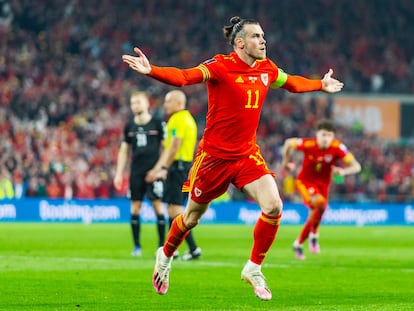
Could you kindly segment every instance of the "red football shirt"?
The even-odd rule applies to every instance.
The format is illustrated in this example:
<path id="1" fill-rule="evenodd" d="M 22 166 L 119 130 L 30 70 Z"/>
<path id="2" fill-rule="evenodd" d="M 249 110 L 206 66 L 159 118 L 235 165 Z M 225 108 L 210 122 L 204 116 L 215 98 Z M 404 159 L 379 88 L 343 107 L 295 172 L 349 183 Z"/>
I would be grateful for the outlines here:
<path id="1" fill-rule="evenodd" d="M 206 152 L 215 156 L 228 159 L 238 158 L 251 153 L 256 146 L 256 133 L 264 100 L 272 81 L 276 80 L 278 73 L 278 67 L 268 59 L 257 61 L 254 67 L 250 67 L 234 53 L 227 55 L 218 55 L 200 65 L 207 75 L 208 101 L 209 105 L 206 120 L 204 135 L 201 145 Z"/>
<path id="2" fill-rule="evenodd" d="M 319 185 L 324 188 L 328 187 L 331 181 L 332 170 L 332 166 L 334 166 L 338 160 L 342 160 L 346 163 L 350 163 L 354 158 L 351 152 L 349 152 L 346 146 L 338 140 L 334 139 L 330 146 L 326 149 L 320 149 L 317 144 L 316 138 L 297 138 L 295 148 L 303 152 L 303 161 L 301 169 L 297 177 L 297 179 L 310 182 Z"/>
<path id="3" fill-rule="evenodd" d="M 277 79 L 280 72 L 277 66 L 269 59 L 257 60 L 252 68 L 239 58 L 235 51 L 227 55 L 219 54 L 195 67 L 188 69 L 180 69 L 173 67 L 160 67 L 152 66 L 151 77 L 172 85 L 181 86 L 204 82 L 207 82 L 208 98 L 208 109 L 204 134 L 199 146 L 213 156 L 225 159 L 236 159 L 250 154 L 256 146 L 256 132 L 259 122 L 261 109 L 270 86 Z M 298 76 L 290 76 L 282 72 L 288 79 L 280 86 L 292 92 L 312 91 L 321 89 L 321 80 L 311 80 Z"/>

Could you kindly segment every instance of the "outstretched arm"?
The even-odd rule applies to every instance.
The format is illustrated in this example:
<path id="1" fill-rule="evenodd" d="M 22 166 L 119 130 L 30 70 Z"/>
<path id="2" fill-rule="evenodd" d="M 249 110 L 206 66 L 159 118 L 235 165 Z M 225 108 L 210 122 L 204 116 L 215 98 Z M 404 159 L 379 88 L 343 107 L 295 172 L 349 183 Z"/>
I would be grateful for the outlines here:
<path id="1" fill-rule="evenodd" d="M 195 67 L 187 69 L 181 69 L 173 67 L 158 67 L 150 64 L 149 60 L 146 56 L 139 48 L 135 47 L 134 52 L 139 56 L 125 55 L 122 56 L 122 60 L 129 65 L 130 68 L 141 74 L 148 75 L 153 78 L 167 84 L 176 86 L 181 87 L 181 86 L 194 84 L 204 82 L 204 77 L 202 72 L 199 67 Z"/>
<path id="2" fill-rule="evenodd" d="M 309 79 L 302 76 L 294 75 L 289 75 L 279 68 L 279 73 L 276 81 L 273 82 L 272 87 L 276 88 L 280 87 L 289 91 L 290 92 L 298 93 L 316 91 L 322 91 L 328 93 L 334 93 L 339 92 L 342 88 L 344 84 L 336 79 L 332 78 L 333 70 L 331 69 L 325 74 L 322 80 Z"/>
<path id="3" fill-rule="evenodd" d="M 353 158 L 351 162 L 344 168 L 335 166 L 332 167 L 332 172 L 341 176 L 349 175 L 359 173 L 361 170 L 361 166 L 359 162 L 354 158 Z"/>

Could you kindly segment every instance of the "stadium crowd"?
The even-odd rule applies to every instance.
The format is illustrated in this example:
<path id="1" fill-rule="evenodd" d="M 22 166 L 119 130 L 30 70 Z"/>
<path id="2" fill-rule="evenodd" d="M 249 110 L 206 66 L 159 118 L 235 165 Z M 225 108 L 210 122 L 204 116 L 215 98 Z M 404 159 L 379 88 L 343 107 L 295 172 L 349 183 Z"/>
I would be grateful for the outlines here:
<path id="1" fill-rule="evenodd" d="M 129 115 L 128 97 L 131 90 L 145 90 L 151 95 L 153 113 L 162 117 L 162 99 L 169 87 L 150 79 L 142 79 L 121 62 L 121 54 L 131 52 L 135 43 L 142 48 L 154 64 L 191 67 L 224 49 L 217 44 L 216 32 L 234 15 L 259 19 L 266 33 L 268 53 L 282 68 L 291 73 L 317 78 L 330 67 L 334 68 L 336 76 L 345 83 L 345 92 L 410 94 L 414 92 L 414 42 L 410 37 L 414 32 L 414 2 L 409 0 L 348 1 L 317 0 L 310 2 L 296 0 L 275 2 L 270 0 L 246 1 L 242 6 L 237 0 L 183 1 L 124 1 L 120 6 L 109 0 L 74 1 L 58 0 L 54 1 L 0 0 L 0 197 L 101 198 L 124 196 L 128 183 L 125 176 L 124 188 L 116 192 L 112 185 L 117 153 L 123 126 Z M 368 135 L 359 129 L 340 127 L 337 134 L 354 153 L 363 166 L 362 174 L 335 180 L 330 198 L 350 201 L 412 201 L 414 197 L 414 147 Z M 319 105 L 317 97 L 288 96 L 284 91 L 269 92 L 258 134 L 265 158 L 276 173 L 285 200 L 297 200 L 293 184 L 294 176 L 283 171 L 280 166 L 281 146 L 286 137 L 313 135 L 312 131 L 318 119 L 331 116 L 331 105 Z M 206 105 L 205 87 L 198 85 L 185 88 L 190 108 L 202 132 Z"/>

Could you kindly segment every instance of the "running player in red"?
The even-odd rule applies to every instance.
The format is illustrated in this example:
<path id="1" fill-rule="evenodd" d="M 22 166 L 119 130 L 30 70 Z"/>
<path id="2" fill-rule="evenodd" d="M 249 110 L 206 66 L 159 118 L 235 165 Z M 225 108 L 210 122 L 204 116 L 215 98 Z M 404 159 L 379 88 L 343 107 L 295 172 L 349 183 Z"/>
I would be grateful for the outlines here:
<path id="1" fill-rule="evenodd" d="M 243 269 L 241 275 L 242 279 L 251 284 L 256 295 L 262 300 L 269 300 L 273 297 L 261 271 L 261 265 L 275 238 L 278 230 L 282 213 L 282 203 L 273 174 L 268 168 L 256 143 L 256 133 L 263 103 L 269 88 L 283 88 L 292 92 L 322 91 L 332 93 L 340 91 L 344 84 L 331 77 L 333 73 L 331 69 L 322 80 L 312 80 L 299 76 L 289 75 L 277 67 L 266 55 L 266 41 L 260 24 L 255 20 L 232 17 L 230 25 L 224 26 L 223 31 L 234 51 L 227 55 L 219 54 L 195 67 L 184 69 L 173 67 L 160 67 L 150 64 L 147 58 L 139 48 L 133 48 L 137 56 L 127 55 L 122 56 L 124 62 L 137 72 L 174 86 L 182 86 L 206 82 L 208 95 L 208 107 L 205 130 L 187 180 L 182 190 L 190 192 L 189 200 L 183 214 L 176 217 L 168 233 L 164 247 L 158 250 L 152 280 L 155 291 L 160 294 L 165 294 L 169 286 L 169 273 L 174 253 L 190 230 L 196 226 L 208 208 L 211 201 L 223 194 L 231 183 L 244 192 L 257 202 L 263 212 L 255 225 L 253 235 L 254 241 L 250 257 Z"/>
<path id="2" fill-rule="evenodd" d="M 291 171 L 295 170 L 295 164 L 289 161 L 292 150 L 297 150 L 303 152 L 303 160 L 301 169 L 296 179 L 296 187 L 303 199 L 304 204 L 309 208 L 309 215 L 298 237 L 294 242 L 293 247 L 297 259 L 305 259 L 303 252 L 303 244 L 309 237 L 309 248 L 311 253 L 319 253 L 320 249 L 318 238 L 318 229 L 323 215 L 327 207 L 329 189 L 331 181 L 332 174 L 337 174 L 343 176 L 360 172 L 361 168 L 360 164 L 348 150 L 344 144 L 335 138 L 335 128 L 332 122 L 328 120 L 323 120 L 318 123 L 316 137 L 310 138 L 290 138 L 285 141 L 283 148 L 283 156 L 282 163 L 285 168 Z M 341 159 L 346 167 L 336 166 Z"/>

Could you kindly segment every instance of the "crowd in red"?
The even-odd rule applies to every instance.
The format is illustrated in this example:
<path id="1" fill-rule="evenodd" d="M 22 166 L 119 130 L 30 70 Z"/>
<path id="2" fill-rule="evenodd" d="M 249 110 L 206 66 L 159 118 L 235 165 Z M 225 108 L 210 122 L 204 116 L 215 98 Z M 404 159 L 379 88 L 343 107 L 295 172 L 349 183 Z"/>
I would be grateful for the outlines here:
<path id="1" fill-rule="evenodd" d="M 344 83 L 346 92 L 381 93 L 412 93 L 414 89 L 414 41 L 410 39 L 414 31 L 414 2 L 408 0 L 386 1 L 346 1 L 316 0 L 308 3 L 298 0 L 274 2 L 270 0 L 247 1 L 241 5 L 239 1 L 180 1 L 180 5 L 172 1 L 124 1 L 120 6 L 109 0 L 73 1 L 30 1 L 0 0 L 0 197 L 9 197 L 3 184 L 12 183 L 15 197 L 81 198 L 85 199 L 124 196 L 128 185 L 127 173 L 122 191 L 115 191 L 112 184 L 117 151 L 120 143 L 123 125 L 129 115 L 128 96 L 132 89 L 144 90 L 151 94 L 153 113 L 162 116 L 162 98 L 169 87 L 151 79 L 146 79 L 134 74 L 121 60 L 121 54 L 131 53 L 134 45 L 141 47 L 155 65 L 193 66 L 217 53 L 228 52 L 231 48 L 219 35 L 222 27 L 236 11 L 243 17 L 257 18 L 266 32 L 268 55 L 287 72 L 318 78 L 330 66 Z M 376 200 L 383 201 L 405 201 L 413 199 L 414 147 L 386 141 L 341 127 L 338 135 L 354 153 L 363 166 L 362 174 L 335 181 L 332 188 L 332 198 L 350 201 Z M 269 94 L 258 134 L 265 158 L 276 172 L 285 200 L 297 200 L 292 190 L 292 177 L 279 168 L 281 146 L 285 137 L 313 135 L 313 128 L 318 118 L 330 116 L 329 105 L 321 109 L 315 98 L 290 97 L 283 91 L 274 91 Z M 206 109 L 205 85 L 186 87 L 191 112 L 195 115 L 201 133 Z"/>

